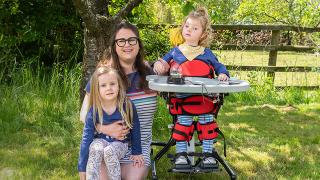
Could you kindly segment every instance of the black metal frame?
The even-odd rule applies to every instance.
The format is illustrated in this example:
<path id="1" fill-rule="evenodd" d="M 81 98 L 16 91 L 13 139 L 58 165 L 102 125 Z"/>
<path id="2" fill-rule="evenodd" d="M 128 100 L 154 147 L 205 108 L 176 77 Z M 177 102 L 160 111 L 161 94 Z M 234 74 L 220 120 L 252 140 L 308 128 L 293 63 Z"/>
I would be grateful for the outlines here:
<path id="1" fill-rule="evenodd" d="M 166 142 L 152 142 L 151 146 L 163 146 L 163 147 L 151 160 L 152 178 L 153 180 L 157 180 L 158 179 L 156 169 L 156 163 L 169 151 L 170 147 L 175 145 L 176 141 L 171 136 L 169 140 Z M 229 175 L 230 179 L 234 180 L 237 179 L 237 175 L 224 159 L 219 155 L 217 151 L 213 150 L 212 154 L 215 159 L 221 164 Z M 205 173 L 218 171 L 220 169 L 214 169 L 206 170 L 200 169 L 197 163 L 194 165 L 192 165 L 191 169 L 184 170 L 178 169 L 173 168 L 169 170 L 169 172 L 182 173 L 194 173 L 203 172 Z M 194 153 L 188 153 L 188 156 L 200 156 L 198 155 L 202 153 L 198 153 L 192 152 Z M 223 104 L 223 100 L 224 96 L 223 94 L 220 98 L 221 102 L 220 101 L 221 105 Z M 153 150 L 151 147 L 151 155 L 153 155 Z M 176 122 L 175 118 L 173 118 L 174 123 Z M 198 146 L 202 144 L 196 144 Z"/>

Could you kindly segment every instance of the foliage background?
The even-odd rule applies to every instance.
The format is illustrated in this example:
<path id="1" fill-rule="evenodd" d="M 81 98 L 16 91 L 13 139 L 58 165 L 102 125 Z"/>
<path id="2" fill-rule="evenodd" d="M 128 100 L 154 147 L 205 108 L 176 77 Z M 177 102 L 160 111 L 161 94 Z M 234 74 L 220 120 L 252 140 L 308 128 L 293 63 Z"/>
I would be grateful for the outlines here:
<path id="1" fill-rule="evenodd" d="M 81 25 L 81 21 L 71 1 L 61 0 L 32 0 L 28 1 L 16 0 L 2 0 L 0 3 L 0 67 L 8 70 L 3 75 L 7 81 L 10 76 L 10 70 L 14 65 L 31 64 L 34 68 L 38 63 L 45 64 L 48 68 L 52 67 L 54 63 L 62 63 L 68 65 L 72 65 L 82 61 L 83 45 L 83 30 Z M 165 23 L 174 24 L 179 24 L 187 13 L 199 5 L 208 7 L 208 11 L 214 24 L 282 24 L 312 27 L 317 27 L 320 23 L 320 2 L 315 0 L 231 0 L 227 1 L 221 0 L 144 0 L 139 7 L 135 8 L 127 18 L 130 22 L 137 23 L 161 24 Z M 170 46 L 167 40 L 167 33 L 166 29 L 151 30 L 145 29 L 141 32 L 146 45 L 147 56 L 149 60 L 153 60 L 160 54 L 167 51 Z M 116 13 L 127 1 L 121 0 L 112 0 L 108 8 L 111 15 Z M 319 34 L 316 34 L 309 38 L 319 46 Z M 227 34 L 225 38 L 229 38 Z"/>

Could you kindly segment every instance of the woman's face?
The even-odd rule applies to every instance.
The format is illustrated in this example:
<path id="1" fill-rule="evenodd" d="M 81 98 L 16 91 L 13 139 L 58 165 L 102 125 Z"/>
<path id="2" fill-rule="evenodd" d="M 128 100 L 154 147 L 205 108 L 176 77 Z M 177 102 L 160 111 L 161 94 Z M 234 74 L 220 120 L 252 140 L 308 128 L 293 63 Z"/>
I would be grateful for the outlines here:
<path id="1" fill-rule="evenodd" d="M 139 43 L 137 37 L 132 30 L 128 29 L 120 29 L 117 33 L 115 39 L 116 43 L 115 44 L 116 48 L 116 52 L 119 58 L 120 63 L 127 63 L 129 64 L 134 63 L 134 62 L 139 51 Z"/>

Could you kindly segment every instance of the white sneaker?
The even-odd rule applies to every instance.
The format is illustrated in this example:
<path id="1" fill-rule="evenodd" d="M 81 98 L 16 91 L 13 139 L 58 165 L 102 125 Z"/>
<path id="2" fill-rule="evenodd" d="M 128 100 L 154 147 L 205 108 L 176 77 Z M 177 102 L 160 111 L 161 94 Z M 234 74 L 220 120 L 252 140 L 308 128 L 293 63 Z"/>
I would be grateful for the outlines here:
<path id="1" fill-rule="evenodd" d="M 212 157 L 208 157 L 204 159 L 203 162 L 204 165 L 213 165 L 217 163 L 215 158 Z"/>
<path id="2" fill-rule="evenodd" d="M 188 163 L 188 161 L 186 157 L 184 156 L 180 156 L 175 160 L 175 164 L 178 165 L 187 165 Z"/>

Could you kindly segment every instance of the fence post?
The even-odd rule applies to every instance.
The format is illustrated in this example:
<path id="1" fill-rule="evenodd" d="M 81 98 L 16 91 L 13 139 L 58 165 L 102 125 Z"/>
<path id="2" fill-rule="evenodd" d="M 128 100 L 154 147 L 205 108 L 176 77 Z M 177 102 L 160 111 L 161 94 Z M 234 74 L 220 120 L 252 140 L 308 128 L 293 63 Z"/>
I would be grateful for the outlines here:
<path id="1" fill-rule="evenodd" d="M 272 34 L 271 45 L 275 47 L 275 50 L 270 50 L 269 55 L 268 67 L 269 66 L 276 66 L 277 56 L 277 48 L 279 44 L 280 38 L 280 30 L 272 30 Z M 269 72 L 268 71 L 267 76 L 272 78 L 272 82 L 274 83 L 275 72 Z"/>

